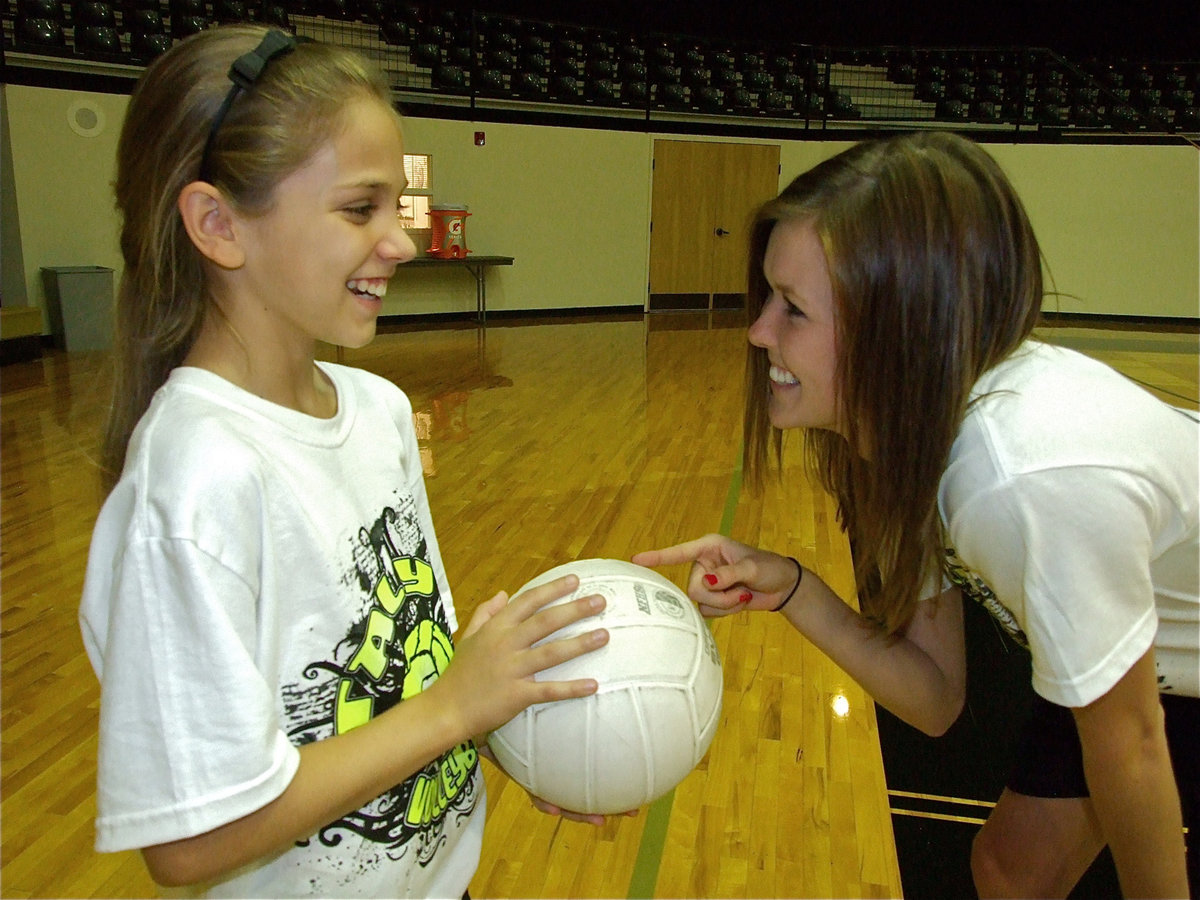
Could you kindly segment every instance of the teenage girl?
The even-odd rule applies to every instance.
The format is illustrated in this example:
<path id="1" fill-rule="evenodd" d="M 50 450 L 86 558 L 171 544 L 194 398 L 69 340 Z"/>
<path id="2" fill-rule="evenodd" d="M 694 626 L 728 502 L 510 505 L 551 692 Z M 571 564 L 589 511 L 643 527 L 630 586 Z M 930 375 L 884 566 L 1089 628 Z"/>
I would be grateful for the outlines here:
<path id="1" fill-rule="evenodd" d="M 633 558 L 644 566 L 694 562 L 688 592 L 707 615 L 776 609 L 897 716 L 933 736 L 943 733 L 961 713 L 966 677 L 961 598 L 983 603 L 1030 652 L 1037 700 L 1016 771 L 974 844 L 971 867 L 981 896 L 1065 896 L 1107 842 L 1127 897 L 1187 895 L 1181 804 L 1189 810 L 1193 848 L 1186 864 L 1196 891 L 1200 789 L 1200 561 L 1197 416 L 1167 406 L 1101 363 L 1030 338 L 1043 300 L 1041 254 L 1019 198 L 991 156 L 964 138 L 932 133 L 860 144 L 805 173 L 759 212 L 751 241 L 745 463 L 752 484 L 777 462 L 783 430 L 804 429 L 809 467 L 839 503 L 840 520 L 851 538 L 861 615 L 795 560 L 714 535 Z"/>
<path id="2" fill-rule="evenodd" d="M 604 630 L 533 647 L 556 629 L 601 610 L 598 596 L 542 609 L 578 585 L 572 576 L 508 601 L 504 592 L 483 603 L 453 646 L 458 625 L 427 502 L 409 400 L 395 385 L 362 371 L 314 361 L 317 341 L 358 348 L 371 341 L 389 277 L 416 252 L 397 218 L 404 181 L 401 128 L 384 81 L 351 52 L 254 26 L 213 28 L 177 44 L 149 67 L 133 95 L 120 139 L 116 190 L 125 268 L 118 297 L 117 388 L 107 427 L 105 459 L 111 489 L 95 527 L 81 609 L 83 640 L 101 683 L 97 849 L 140 848 L 154 880 L 223 896 L 463 896 L 477 865 L 485 812 L 484 785 L 473 740 L 533 703 L 593 693 L 594 681 L 536 682 L 529 676 L 605 643 Z"/>

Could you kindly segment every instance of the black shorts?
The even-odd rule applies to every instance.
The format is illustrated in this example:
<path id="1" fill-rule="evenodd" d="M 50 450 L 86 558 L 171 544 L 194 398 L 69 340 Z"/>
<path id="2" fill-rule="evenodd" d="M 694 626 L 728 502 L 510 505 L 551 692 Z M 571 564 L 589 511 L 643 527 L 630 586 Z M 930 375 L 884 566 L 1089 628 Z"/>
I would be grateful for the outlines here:
<path id="1" fill-rule="evenodd" d="M 1010 790 L 1029 796 L 1049 798 L 1085 797 L 1089 796 L 1083 769 L 1082 753 L 1074 718 L 1071 709 L 1054 704 L 1035 694 L 1032 714 L 1021 738 L 1015 763 L 1007 785 Z M 1183 823 L 1186 828 L 1187 866 L 1190 891 L 1194 897 L 1200 897 L 1200 699 L 1161 693 L 1167 739 L 1180 798 Z"/>
<path id="2" fill-rule="evenodd" d="M 1029 796 L 1053 798 L 1085 797 L 1089 794 L 1083 770 L 1082 752 L 1072 710 L 1054 704 L 1035 694 L 1031 716 L 1022 735 L 1013 769 L 1008 780 L 1009 789 Z M 1177 783 L 1183 800 L 1199 800 L 1200 786 L 1200 699 L 1162 693 L 1160 697 L 1164 709 L 1166 733 Z"/>

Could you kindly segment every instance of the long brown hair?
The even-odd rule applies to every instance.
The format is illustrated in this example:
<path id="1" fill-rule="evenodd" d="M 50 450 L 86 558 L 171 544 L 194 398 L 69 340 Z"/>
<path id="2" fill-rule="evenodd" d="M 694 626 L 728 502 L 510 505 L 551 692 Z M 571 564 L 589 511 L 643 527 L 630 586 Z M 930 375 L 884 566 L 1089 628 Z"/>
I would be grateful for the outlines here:
<path id="1" fill-rule="evenodd" d="M 835 304 L 838 365 L 835 382 L 846 435 L 816 429 L 806 432 L 806 458 L 811 469 L 838 501 L 840 521 L 850 536 L 864 612 L 894 634 L 908 625 L 926 581 L 938 573 L 943 548 L 937 501 L 938 485 L 979 375 L 1012 353 L 1033 330 L 1044 298 L 1040 250 L 1021 202 L 997 163 L 974 142 L 947 133 L 925 133 L 860 143 L 799 176 L 774 200 L 762 206 L 752 230 L 747 304 L 753 322 L 770 293 L 761 268 L 768 240 L 777 221 L 798 219 L 810 222 L 821 239 L 830 269 Z M 779 463 L 781 433 L 767 419 L 768 364 L 765 350 L 751 346 L 748 355 L 744 462 L 750 484 L 761 484 L 768 466 Z"/>
<path id="2" fill-rule="evenodd" d="M 107 489 L 118 479 L 132 431 L 172 369 L 180 364 L 195 341 L 209 307 L 209 287 L 204 260 L 187 235 L 175 204 L 183 187 L 198 178 L 201 157 L 215 114 L 233 85 L 227 74 L 234 60 L 256 48 L 269 30 L 258 26 L 220 26 L 188 37 L 157 58 L 143 75 L 132 96 L 119 141 L 115 193 L 122 224 L 120 241 L 125 267 L 117 293 L 114 345 L 114 392 L 103 440 L 102 477 Z M 353 51 L 308 41 L 270 63 L 250 91 L 243 91 L 229 109 L 209 154 L 209 179 L 241 214 L 256 215 L 269 210 L 275 185 L 298 168 L 341 127 L 346 102 L 358 95 L 374 96 L 391 105 L 388 82 Z"/>

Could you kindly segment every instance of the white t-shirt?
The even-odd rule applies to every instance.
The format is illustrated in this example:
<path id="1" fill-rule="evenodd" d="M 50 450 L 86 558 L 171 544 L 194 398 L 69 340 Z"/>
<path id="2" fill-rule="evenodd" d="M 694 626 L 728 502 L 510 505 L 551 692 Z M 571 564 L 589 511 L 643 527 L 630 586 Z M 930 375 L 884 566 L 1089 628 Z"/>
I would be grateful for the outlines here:
<path id="1" fill-rule="evenodd" d="M 1161 691 L 1200 697 L 1200 478 L 1200 434 L 1196 414 L 1167 406 L 1112 369 L 1080 354 L 1031 340 L 980 378 L 939 488 L 940 510 L 949 545 L 947 570 L 951 580 L 981 602 L 1031 651 L 1034 689 L 1048 700 L 1071 708 L 1086 705 L 1105 694 L 1153 644 Z"/>
<path id="2" fill-rule="evenodd" d="M 137 848 L 201 834 L 259 809 L 282 793 L 297 770 L 299 746 L 346 731 L 430 685 L 451 658 L 456 617 L 430 515 L 409 401 L 392 383 L 358 369 L 322 364 L 338 393 L 337 415 L 323 420 L 269 403 L 202 369 L 175 369 L 134 432 L 121 479 L 105 503 L 93 534 L 81 611 L 84 644 L 101 683 L 97 850 Z M 466 743 L 358 810 L 322 828 L 307 840 L 206 890 L 212 896 L 462 896 L 478 863 L 485 809 L 484 786 L 474 747 Z"/>

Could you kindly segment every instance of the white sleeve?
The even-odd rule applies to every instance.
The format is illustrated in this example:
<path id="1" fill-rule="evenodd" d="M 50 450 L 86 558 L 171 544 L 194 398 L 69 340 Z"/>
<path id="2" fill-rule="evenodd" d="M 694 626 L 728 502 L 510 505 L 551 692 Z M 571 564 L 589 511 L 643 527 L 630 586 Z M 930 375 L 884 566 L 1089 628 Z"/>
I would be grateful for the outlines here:
<path id="1" fill-rule="evenodd" d="M 255 664 L 257 606 L 255 592 L 240 577 L 188 541 L 154 538 L 131 541 L 113 573 L 103 645 L 96 648 L 102 689 L 98 783 L 97 850 L 108 851 L 136 848 L 200 834 L 255 811 L 282 793 L 298 768 L 298 753 L 280 727 L 274 690 Z"/>
<path id="2" fill-rule="evenodd" d="M 1106 693 L 1152 645 L 1157 625 L 1150 561 L 1153 555 L 1153 524 L 1158 500 L 1152 487 L 1116 469 L 1080 466 L 1021 475 L 974 497 L 953 517 L 950 534 L 960 556 L 988 582 L 1000 600 L 1016 617 L 1030 643 L 1035 691 L 1053 702 L 1070 707 L 1084 706 Z"/>

